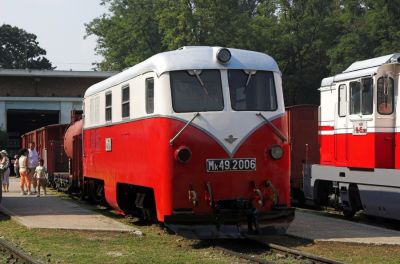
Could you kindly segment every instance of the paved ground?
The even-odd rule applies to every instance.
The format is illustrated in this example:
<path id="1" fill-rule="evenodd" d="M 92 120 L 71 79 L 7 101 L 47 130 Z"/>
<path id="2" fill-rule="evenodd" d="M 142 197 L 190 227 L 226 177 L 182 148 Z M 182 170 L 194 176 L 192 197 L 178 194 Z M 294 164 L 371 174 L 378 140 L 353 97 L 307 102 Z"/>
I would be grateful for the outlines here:
<path id="1" fill-rule="evenodd" d="M 287 232 L 288 234 L 317 241 L 329 241 L 348 242 L 368 244 L 377 244 L 400 245 L 400 232 L 388 229 L 353 222 L 319 215 L 299 210 L 296 210 L 296 217 Z"/>
<path id="2" fill-rule="evenodd" d="M 132 226 L 129 226 L 90 210 L 81 207 L 73 202 L 64 200 L 59 197 L 51 195 L 38 197 L 34 196 L 21 195 L 18 179 L 12 177 L 10 180 L 10 192 L 3 194 L 2 204 L 0 206 L 0 211 L 4 212 L 22 224 L 29 228 L 49 228 L 60 229 L 83 230 L 113 231 L 126 232 L 133 232 L 140 235 L 140 231 Z"/>

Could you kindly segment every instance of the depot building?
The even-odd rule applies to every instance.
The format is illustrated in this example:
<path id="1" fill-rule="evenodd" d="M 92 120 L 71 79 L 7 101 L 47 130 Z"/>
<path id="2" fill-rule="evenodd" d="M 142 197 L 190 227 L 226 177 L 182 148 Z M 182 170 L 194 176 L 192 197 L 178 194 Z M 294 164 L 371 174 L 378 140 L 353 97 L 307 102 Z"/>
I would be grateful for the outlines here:
<path id="1" fill-rule="evenodd" d="M 82 99 L 85 92 L 88 87 L 109 77 L 115 74 L 115 72 L 81 71 L 63 71 L 41 70 L 26 70 L 0 69 L 0 130 L 6 131 L 9 137 L 8 146 L 9 152 L 16 152 L 20 147 L 20 136 L 25 133 L 44 126 L 52 124 L 70 124 L 70 118 L 71 110 L 82 110 Z"/>

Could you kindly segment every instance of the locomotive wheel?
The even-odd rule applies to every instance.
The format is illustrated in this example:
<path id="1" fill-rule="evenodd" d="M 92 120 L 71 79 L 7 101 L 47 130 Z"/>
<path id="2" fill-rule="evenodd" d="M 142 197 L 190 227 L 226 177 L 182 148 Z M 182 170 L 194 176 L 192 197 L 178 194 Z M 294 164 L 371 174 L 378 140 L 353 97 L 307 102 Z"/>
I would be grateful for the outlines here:
<path id="1" fill-rule="evenodd" d="M 97 182 L 93 181 L 89 181 L 89 200 L 95 203 L 100 204 L 104 203 L 104 188 L 102 183 Z"/>

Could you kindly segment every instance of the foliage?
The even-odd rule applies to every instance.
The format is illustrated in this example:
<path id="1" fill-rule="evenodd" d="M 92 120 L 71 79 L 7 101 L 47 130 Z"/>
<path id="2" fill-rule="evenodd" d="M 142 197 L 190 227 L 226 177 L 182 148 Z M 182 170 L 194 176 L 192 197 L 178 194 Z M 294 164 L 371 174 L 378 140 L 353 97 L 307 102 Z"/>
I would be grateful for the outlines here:
<path id="1" fill-rule="evenodd" d="M 381 0 L 223 0 L 103 0 L 102 4 L 107 6 L 109 13 L 95 19 L 86 26 L 87 34 L 98 36 L 97 53 L 104 55 L 104 61 L 97 65 L 101 70 L 120 70 L 140 62 L 156 53 L 175 49 L 187 45 L 203 45 L 233 47 L 254 50 L 269 54 L 277 60 L 283 75 L 285 100 L 287 105 L 306 103 L 319 103 L 318 89 L 322 78 L 341 72 L 355 61 L 397 52 L 400 41 L 400 0 L 391 1 Z"/>
<path id="2" fill-rule="evenodd" d="M 0 25 L 0 68 L 9 69 L 53 69 L 49 60 L 42 55 L 46 55 L 46 51 L 40 47 L 37 40 L 37 36 L 17 27 L 13 27 L 7 24 Z"/>

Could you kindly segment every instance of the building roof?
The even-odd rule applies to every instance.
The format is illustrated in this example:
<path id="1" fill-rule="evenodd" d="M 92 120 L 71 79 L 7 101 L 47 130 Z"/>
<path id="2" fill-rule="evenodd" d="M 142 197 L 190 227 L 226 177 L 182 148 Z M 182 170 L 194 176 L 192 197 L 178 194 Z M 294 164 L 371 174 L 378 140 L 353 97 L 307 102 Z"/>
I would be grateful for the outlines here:
<path id="1" fill-rule="evenodd" d="M 0 69 L 0 76 L 7 76 L 30 77 L 49 77 L 82 78 L 107 78 L 117 74 L 117 72 L 95 71 L 66 71 L 48 70 L 44 70 L 22 69 Z"/>
<path id="2" fill-rule="evenodd" d="M 400 53 L 394 53 L 388 55 L 361 61 L 357 61 L 352 64 L 342 73 L 329 77 L 323 79 L 321 83 L 321 87 L 327 86 L 331 86 L 334 82 L 352 79 L 365 76 L 369 76 L 377 72 L 379 67 L 384 64 L 391 63 L 400 63 Z"/>
<path id="3" fill-rule="evenodd" d="M 217 61 L 216 55 L 221 47 L 197 46 L 185 47 L 176 50 L 157 54 L 142 62 L 112 77 L 91 86 L 85 93 L 85 97 L 92 95 L 124 82 L 146 72 L 155 72 L 159 76 L 165 72 L 172 71 L 196 69 L 237 69 L 260 70 L 280 72 L 276 61 L 271 57 L 263 53 L 245 50 L 229 48 L 232 56 L 230 60 L 227 64 L 222 64 Z"/>

